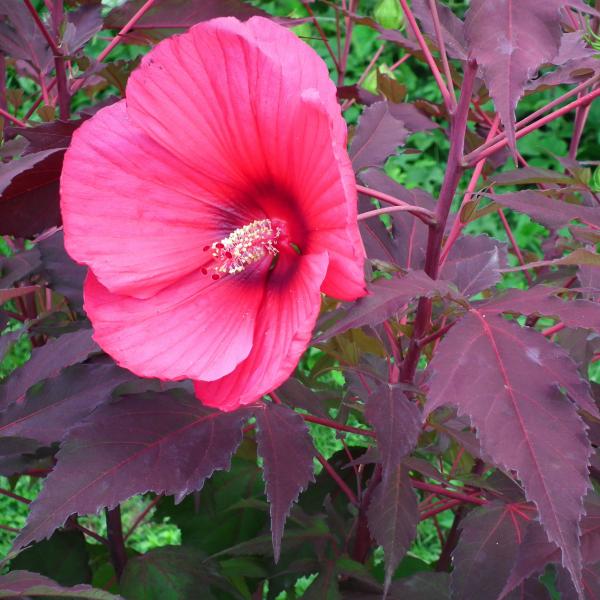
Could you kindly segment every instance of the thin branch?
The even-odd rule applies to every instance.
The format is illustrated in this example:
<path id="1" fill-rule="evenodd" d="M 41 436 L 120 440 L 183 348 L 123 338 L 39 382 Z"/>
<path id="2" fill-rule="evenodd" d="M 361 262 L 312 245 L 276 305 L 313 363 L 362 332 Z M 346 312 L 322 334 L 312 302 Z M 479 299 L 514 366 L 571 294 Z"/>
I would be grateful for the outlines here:
<path id="1" fill-rule="evenodd" d="M 32 501 L 24 497 L 2 488 L 0 488 L 0 495 L 3 495 L 19 502 L 26 504 L 30 504 L 31 502 Z"/>
<path id="2" fill-rule="evenodd" d="M 48 43 L 55 57 L 56 56 L 60 56 L 62 53 L 56 42 L 52 37 L 44 24 L 41 19 L 37 11 L 33 5 L 32 6 L 31 0 L 23 0 L 35 23 L 40 32 Z"/>
<path id="3" fill-rule="evenodd" d="M 530 115 L 516 124 L 516 140 L 573 110 L 580 106 L 585 106 L 589 104 L 600 95 L 600 89 L 596 89 L 559 109 L 547 116 L 538 120 L 527 126 L 526 125 L 541 115 L 570 97 L 585 89 L 600 79 L 600 74 L 591 78 Z M 465 167 L 471 167 L 482 159 L 488 157 L 507 145 L 508 141 L 504 132 L 465 156 L 463 163 Z"/>
<path id="4" fill-rule="evenodd" d="M 0 115 L 11 121 L 17 125 L 21 127 L 27 127 L 27 124 L 16 117 L 12 115 L 6 110 L 4 108 L 0 108 Z"/>
<path id="5" fill-rule="evenodd" d="M 310 422 L 331 428 L 337 430 L 369 437 L 376 437 L 373 431 L 341 424 L 334 421 L 306 414 L 300 414 L 305 421 Z"/>
<path id="6" fill-rule="evenodd" d="M 568 156 L 573 160 L 576 160 L 577 155 L 583 132 L 588 117 L 591 109 L 591 103 L 586 106 L 578 107 L 576 111 L 575 120 L 573 128 L 573 133 L 571 138 Z"/>
<path id="7" fill-rule="evenodd" d="M 414 479 L 411 479 L 411 485 L 416 489 L 433 493 L 437 495 L 469 503 L 480 505 L 486 504 L 487 500 L 476 495 L 467 494 L 450 490 L 444 487 Z"/>
<path id="8" fill-rule="evenodd" d="M 133 534 L 137 527 L 141 524 L 148 514 L 158 503 L 163 497 L 159 495 L 154 498 L 136 518 L 124 537 L 125 541 Z"/>
<path id="9" fill-rule="evenodd" d="M 453 105 L 450 94 L 437 65 L 418 26 L 415 18 L 407 3 L 407 0 L 400 0 L 405 16 L 413 32 L 422 51 L 439 88 L 446 106 L 449 112 L 453 112 Z"/>
<path id="10" fill-rule="evenodd" d="M 360 221 L 386 214 L 397 212 L 409 212 L 429 226 L 435 222 L 435 215 L 427 209 L 420 207 L 409 205 L 405 206 L 395 206 L 376 209 L 359 214 L 356 220 Z"/>
<path id="11" fill-rule="evenodd" d="M 342 492 L 347 496 L 349 500 L 353 505 L 358 506 L 359 504 L 358 500 L 355 494 L 343 480 L 335 470 L 324 457 L 320 454 L 316 452 L 316 458 L 331 477 L 336 483 Z"/>
<path id="12" fill-rule="evenodd" d="M 326 35 L 320 25 L 310 6 L 305 2 L 302 3 L 309 14 L 315 27 L 319 33 L 322 40 L 331 57 L 335 67 L 339 74 L 341 69 L 339 61 L 330 45 Z"/>
<path id="13" fill-rule="evenodd" d="M 112 562 L 118 579 L 120 579 L 127 562 L 127 553 L 125 547 L 123 535 L 121 514 L 120 505 L 118 505 L 112 510 L 105 509 L 106 522 L 108 539 L 111 557 Z"/>
<path id="14" fill-rule="evenodd" d="M 456 101 L 454 86 L 446 50 L 444 37 L 440 22 L 436 0 L 429 0 L 429 4 L 434 26 L 445 77 L 449 92 L 451 103 L 452 101 L 452 111 L 455 107 Z"/>

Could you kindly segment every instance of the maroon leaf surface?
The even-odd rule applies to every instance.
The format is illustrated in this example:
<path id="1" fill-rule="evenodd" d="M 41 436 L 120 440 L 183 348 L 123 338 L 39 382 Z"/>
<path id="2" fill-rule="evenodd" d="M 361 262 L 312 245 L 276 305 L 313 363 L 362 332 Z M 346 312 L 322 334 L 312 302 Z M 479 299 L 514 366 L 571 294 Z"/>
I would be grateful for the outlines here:
<path id="1" fill-rule="evenodd" d="M 567 327 L 592 329 L 600 333 L 600 304 L 586 300 L 575 300 L 565 301 L 555 295 L 563 290 L 539 285 L 526 290 L 512 289 L 484 304 L 480 309 L 487 314 L 497 314 L 508 312 L 529 315 L 539 315 L 550 316 L 560 319 Z"/>
<path id="2" fill-rule="evenodd" d="M 583 566 L 583 581 L 586 594 L 585 598 L 591 600 L 597 600 L 600 596 L 600 561 L 595 564 Z M 568 572 L 563 567 L 557 567 L 556 588 L 560 595 L 561 600 L 578 600 L 577 594 L 570 579 Z M 509 595 L 508 600 L 512 600 Z"/>
<path id="3" fill-rule="evenodd" d="M 131 373 L 108 362 L 108 364 L 96 364 L 76 365 L 65 369 L 58 375 L 45 381 L 40 389 L 36 388 L 29 391 L 24 400 L 9 405 L 0 415 L 0 436 L 18 436 L 31 438 L 47 444 L 62 440 L 68 431 L 98 406 L 109 401 L 115 388 L 133 377 Z M 25 377 L 10 390 L 16 392 L 18 396 L 29 383 Z M 37 361 L 33 372 L 40 372 L 43 368 Z"/>
<path id="4" fill-rule="evenodd" d="M 453 554 L 452 589 L 455 600 L 468 600 L 474 589 L 484 598 L 497 598 L 504 587 L 509 576 L 516 557 L 519 545 L 522 541 L 530 519 L 535 516 L 535 510 L 528 504 L 505 504 L 501 502 L 492 502 L 469 513 L 462 523 L 459 542 Z"/>
<path id="5" fill-rule="evenodd" d="M 7 129 L 7 134 L 12 135 L 22 135 L 27 141 L 27 145 L 23 153 L 24 156 L 34 153 L 55 149 L 66 149 L 69 145 L 74 131 L 82 124 L 83 120 L 74 120 L 72 121 L 57 121 L 35 125 L 30 127 L 18 127 L 12 126 Z"/>
<path id="6" fill-rule="evenodd" d="M 440 344 L 429 367 L 430 387 L 425 413 L 445 404 L 457 405 L 459 415 L 468 415 L 476 429 L 483 449 L 495 463 L 507 470 L 514 470 L 521 481 L 528 499 L 535 503 L 548 538 L 561 548 L 563 563 L 571 574 L 577 587 L 581 588 L 581 554 L 579 546 L 579 524 L 583 511 L 583 498 L 590 485 L 587 470 L 591 448 L 585 432 L 586 428 L 573 405 L 560 392 L 558 386 L 565 388 L 570 395 L 573 380 L 580 381 L 575 364 L 553 351 L 554 346 L 539 334 L 510 322 L 497 315 L 488 315 L 484 311 L 472 310 L 453 327 Z"/>
<path id="7" fill-rule="evenodd" d="M 350 155 L 355 172 L 370 167 L 382 166 L 388 157 L 396 152 L 396 149 L 404 144 L 410 132 L 402 119 L 396 117 L 391 111 L 388 102 L 384 101 L 375 103 L 365 108 L 361 116 L 350 147 Z"/>
<path id="8" fill-rule="evenodd" d="M 468 54 L 464 30 L 464 24 L 454 13 L 449 7 L 436 0 L 435 0 L 442 33 L 446 49 L 450 57 L 462 60 L 466 60 Z M 437 37 L 430 7 L 429 0 L 413 0 L 412 5 L 412 9 L 415 15 L 421 22 L 424 30 L 432 40 L 437 42 Z"/>
<path id="9" fill-rule="evenodd" d="M 428 229 L 426 225 L 412 215 L 404 212 L 391 213 L 391 228 L 387 228 L 380 219 L 370 219 L 361 221 L 359 225 L 368 257 L 372 260 L 381 261 L 396 265 L 404 269 L 422 269 L 424 265 L 427 233 Z M 383 170 L 375 169 L 368 169 L 360 173 L 360 180 L 368 187 L 390 195 L 409 204 L 432 210 L 435 206 L 435 202 L 430 194 L 420 189 L 408 189 L 387 176 Z M 363 196 L 360 203 L 360 213 L 373 209 L 372 203 Z"/>
<path id="10" fill-rule="evenodd" d="M 550 542 L 541 527 L 534 522 L 528 529 L 521 545 L 509 579 L 504 589 L 504 593 L 508 593 L 532 575 L 540 574 L 546 565 L 552 563 L 561 563 L 561 554 L 556 545 Z M 600 499 L 596 493 L 590 493 L 586 499 L 585 504 L 586 513 L 581 522 L 581 549 L 584 566 L 596 563 L 600 554 Z"/>
<path id="11" fill-rule="evenodd" d="M 450 600 L 449 573 L 427 572 L 423 572 L 395 581 L 390 588 L 389 600 Z"/>
<path id="12" fill-rule="evenodd" d="M 50 227 L 60 224 L 61 220 L 59 206 L 59 180 L 63 161 L 64 151 L 51 149 L 31 154 L 0 165 L 0 208 L 2 215 L 0 222 L 0 235 L 14 235 L 18 237 L 31 237 Z"/>
<path id="13" fill-rule="evenodd" d="M 320 342 L 353 328 L 357 328 L 366 325 L 374 325 L 379 324 L 399 311 L 412 300 L 419 297 L 430 297 L 436 295 L 442 295 L 451 293 L 448 283 L 441 280 L 432 280 L 422 271 L 411 271 L 402 278 L 394 276 L 390 279 L 379 279 L 368 286 L 369 295 L 360 299 L 345 309 L 341 309 L 343 316 L 329 328 L 317 337 L 315 341 Z"/>
<path id="14" fill-rule="evenodd" d="M 10 404 L 21 400 L 26 392 L 31 386 L 40 381 L 56 375 L 61 370 L 66 367 L 84 361 L 91 353 L 99 351 L 99 347 L 92 339 L 92 329 L 84 329 L 79 331 L 68 333 L 56 339 L 50 340 L 43 346 L 33 350 L 29 361 L 13 372 L 7 380 L 0 387 L 0 409 L 5 408 Z"/>
<path id="15" fill-rule="evenodd" d="M 515 109 L 526 85 L 541 65 L 551 61 L 558 52 L 561 38 L 560 11 L 561 0 L 550 0 L 543 2 L 536 0 L 505 0 L 499 1 L 473 0 L 465 18 L 465 33 L 470 55 L 482 67 L 483 77 L 505 129 L 510 145 L 515 147 Z"/>
<path id="16" fill-rule="evenodd" d="M 204 407 L 191 395 L 164 393 L 128 396 L 98 409 L 82 424 L 71 431 L 57 455 L 57 465 L 46 479 L 44 489 L 33 503 L 27 524 L 15 541 L 14 549 L 19 549 L 34 541 L 46 538 L 73 513 L 96 513 L 103 507 L 112 508 L 132 495 L 149 491 L 175 496 L 178 501 L 189 493 L 200 489 L 205 479 L 215 471 L 229 468 L 231 457 L 242 439 L 241 427 L 249 414 L 247 410 L 225 413 Z"/>
<path id="17" fill-rule="evenodd" d="M 12 58 L 26 60 L 31 64 L 37 73 L 45 73 L 53 63 L 52 53 L 46 40 L 37 26 L 31 14 L 23 2 L 16 2 L 12 0 L 0 0 L 0 50 Z"/>
<path id="18" fill-rule="evenodd" d="M 103 22 L 100 4 L 93 4 L 83 5 L 74 11 L 67 13 L 67 23 L 62 38 L 62 45 L 66 54 L 74 54 L 84 46 L 95 34 L 101 30 L 103 26 Z"/>
<path id="19" fill-rule="evenodd" d="M 63 295 L 74 309 L 81 310 L 83 305 L 83 285 L 87 271 L 87 267 L 75 263 L 66 252 L 64 245 L 64 234 L 62 229 L 38 243 L 44 270 L 50 285 L 55 291 Z"/>
<path id="20" fill-rule="evenodd" d="M 474 295 L 493 286 L 500 281 L 501 277 L 500 269 L 507 265 L 507 246 L 500 243 L 485 235 L 479 236 L 463 236 L 459 238 L 452 248 L 444 265 L 441 275 L 443 279 L 453 282 L 461 293 L 466 297 Z"/>
<path id="21" fill-rule="evenodd" d="M 392 576 L 397 566 L 409 548 L 416 534 L 416 527 L 419 520 L 419 514 L 416 496 L 412 488 L 406 468 L 400 465 L 390 470 L 388 477 L 383 479 L 373 494 L 367 515 L 369 529 L 378 544 L 383 547 L 385 558 L 385 589 L 389 588 Z"/>
<path id="22" fill-rule="evenodd" d="M 412 452 L 417 443 L 421 431 L 422 417 L 420 409 L 416 403 L 410 401 L 400 387 L 387 384 L 380 384 L 368 397 L 365 410 L 365 416 L 376 432 L 379 452 L 381 458 L 384 479 L 394 472 L 401 463 L 403 458 Z"/>
<path id="23" fill-rule="evenodd" d="M 564 202 L 550 197 L 540 192 L 532 190 L 525 190 L 517 192 L 504 194 L 486 194 L 490 199 L 501 205 L 526 214 L 542 224 L 549 228 L 558 228 L 568 224 L 571 220 L 578 219 L 587 221 L 596 226 L 600 226 L 600 209 Z"/>
<path id="24" fill-rule="evenodd" d="M 21 570 L 16 570 L 0 577 L 0 598 L 10 598 L 14 599 L 21 598 L 73 598 L 83 600 L 123 600 L 121 596 L 117 596 L 91 586 L 82 584 L 71 587 L 65 587 L 42 575 Z"/>
<path id="25" fill-rule="evenodd" d="M 15 254 L 11 256 L 0 256 L 0 288 L 5 288 L 14 284 L 38 269 L 41 263 L 40 258 L 40 254 L 37 248 Z"/>
<path id="26" fill-rule="evenodd" d="M 263 471 L 266 487 L 266 492 L 270 505 L 272 538 L 275 562 L 279 559 L 285 521 L 293 504 L 314 478 L 313 460 L 315 451 L 310 434 L 302 417 L 286 406 L 272 403 L 267 403 L 255 412 L 258 430 L 257 435 L 258 452 L 263 460 Z"/>
<path id="27" fill-rule="evenodd" d="M 218 17 L 233 16 L 241 20 L 245 20 L 253 16 L 259 15 L 269 17 L 267 13 L 240 0 L 156 0 L 153 5 L 141 18 L 135 25 L 135 29 L 180 28 L 187 28 L 199 22 Z M 123 27 L 142 6 L 145 0 L 133 0 L 111 11 L 104 22 L 106 27 L 115 29 Z"/>

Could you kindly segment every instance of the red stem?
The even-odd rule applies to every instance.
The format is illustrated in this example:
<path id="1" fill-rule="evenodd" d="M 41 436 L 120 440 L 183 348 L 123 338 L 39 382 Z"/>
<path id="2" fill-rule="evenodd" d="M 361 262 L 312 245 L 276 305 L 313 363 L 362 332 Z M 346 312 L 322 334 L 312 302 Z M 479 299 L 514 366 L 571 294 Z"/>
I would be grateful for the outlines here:
<path id="1" fill-rule="evenodd" d="M 420 481 L 415 479 L 411 479 L 411 483 L 414 488 L 429 492 L 456 500 L 479 505 L 487 504 L 487 500 L 482 498 L 477 495 L 472 495 L 450 490 L 444 487 Z"/>
<path id="2" fill-rule="evenodd" d="M 452 202 L 463 172 L 461 164 L 464 147 L 464 140 L 467 127 L 469 109 L 477 68 L 475 61 L 469 61 L 466 66 L 459 102 L 451 123 L 450 142 L 450 150 L 444 178 L 436 209 L 436 224 L 429 227 L 429 232 L 425 265 L 425 272 L 433 279 L 437 279 L 440 265 L 441 247 L 445 228 Z M 421 298 L 418 304 L 415 320 L 413 336 L 402 369 L 401 381 L 412 382 L 421 352 L 419 341 L 424 337 L 429 327 L 431 312 L 431 300 L 427 298 Z"/>
<path id="3" fill-rule="evenodd" d="M 48 43 L 55 57 L 61 55 L 61 51 L 56 42 L 52 37 L 45 26 L 40 17 L 34 6 L 32 5 L 31 0 L 23 0 L 35 23 L 40 32 Z"/>
<path id="4" fill-rule="evenodd" d="M 533 131 L 542 127 L 548 123 L 581 106 L 586 106 L 590 104 L 600 95 L 600 88 L 598 88 L 544 117 L 527 126 L 517 130 L 516 135 L 516 139 L 520 139 Z M 471 167 L 479 161 L 490 156 L 501 149 L 508 145 L 508 141 L 504 133 L 499 137 L 497 142 L 492 141 L 489 146 L 485 144 L 466 156 L 463 162 L 464 166 Z M 587 81 L 584 87 L 590 85 Z M 543 108 L 547 109 L 550 104 Z M 575 91 L 576 88 L 570 92 Z"/>
<path id="5" fill-rule="evenodd" d="M 334 421 L 305 414 L 301 414 L 302 418 L 306 421 L 314 423 L 344 432 L 352 433 L 369 437 L 376 437 L 373 431 L 341 424 Z"/>
<path id="6" fill-rule="evenodd" d="M 412 214 L 428 225 L 433 223 L 435 219 L 434 213 L 424 208 L 410 205 L 404 206 L 395 206 L 376 209 L 359 214 L 357 218 L 358 221 L 364 220 L 386 214 L 396 212 L 408 212 Z"/>
<path id="7" fill-rule="evenodd" d="M 125 541 L 131 536 L 136 529 L 143 521 L 151 510 L 158 504 L 163 497 L 159 495 L 154 498 L 137 517 L 125 535 L 124 538 Z"/>
<path id="8" fill-rule="evenodd" d="M 572 136 L 570 144 L 568 157 L 576 161 L 577 154 L 585 125 L 591 109 L 591 104 L 586 105 L 588 106 L 578 107 L 576 111 L 575 119 Z"/>
<path id="9" fill-rule="evenodd" d="M 27 127 L 27 124 L 16 117 L 12 115 L 6 110 L 5 109 L 0 107 L 0 115 L 11 121 L 17 125 L 21 127 Z"/>
<path id="10" fill-rule="evenodd" d="M 456 103 L 455 91 L 445 45 L 445 42 L 437 7 L 437 0 L 429 0 L 429 4 L 435 31 L 445 77 L 449 92 L 450 100 L 452 104 L 452 110 L 454 110 Z"/>
<path id="11" fill-rule="evenodd" d="M 353 505 L 358 506 L 359 504 L 358 500 L 355 494 L 348 486 L 324 457 L 320 454 L 316 452 L 316 457 L 323 467 L 336 483 L 342 492 L 347 496 L 349 500 Z"/>
<path id="12" fill-rule="evenodd" d="M 8 490 L 1 488 L 0 489 L 0 495 L 3 495 L 25 504 L 30 504 L 31 500 L 16 494 Z"/>
<path id="13" fill-rule="evenodd" d="M 448 90 L 437 65 L 418 26 L 416 20 L 407 3 L 407 0 L 400 0 L 405 16 L 416 38 L 439 88 L 446 106 L 449 112 L 453 112 L 453 104 Z"/>

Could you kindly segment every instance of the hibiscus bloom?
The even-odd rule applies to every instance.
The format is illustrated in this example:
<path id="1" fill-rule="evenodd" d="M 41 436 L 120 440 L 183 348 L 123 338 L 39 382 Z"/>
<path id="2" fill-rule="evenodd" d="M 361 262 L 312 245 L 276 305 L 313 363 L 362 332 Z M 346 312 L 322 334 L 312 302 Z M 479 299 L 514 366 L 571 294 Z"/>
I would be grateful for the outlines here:
<path id="1" fill-rule="evenodd" d="M 269 20 L 256 17 L 244 23 L 230 17 L 208 21 L 155 46 L 129 80 L 125 99 L 100 111 L 77 131 L 65 157 L 61 185 L 61 203 L 67 251 L 75 260 L 90 267 L 83 295 L 96 342 L 122 366 L 141 376 L 169 380 L 194 379 L 197 396 L 204 403 L 227 411 L 255 401 L 281 384 L 290 375 L 308 344 L 320 308 L 321 292 L 347 302 L 364 295 L 363 250 L 357 226 L 355 181 L 346 149 L 346 128 L 325 63 L 291 32 Z"/>

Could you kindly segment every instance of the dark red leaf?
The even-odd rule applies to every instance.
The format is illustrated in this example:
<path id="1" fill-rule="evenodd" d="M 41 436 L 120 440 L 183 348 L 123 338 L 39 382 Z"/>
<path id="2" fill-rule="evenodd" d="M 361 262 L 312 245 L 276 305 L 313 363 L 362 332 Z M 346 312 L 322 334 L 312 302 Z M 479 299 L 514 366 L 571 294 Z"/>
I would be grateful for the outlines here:
<path id="1" fill-rule="evenodd" d="M 0 235 L 14 235 L 18 237 L 31 237 L 50 227 L 60 224 L 61 220 L 59 206 L 59 181 L 64 154 L 63 150 L 47 150 L 27 155 L 0 166 L 0 209 L 2 213 L 0 224 Z"/>
<path id="2" fill-rule="evenodd" d="M 412 133 L 416 132 L 433 130 L 439 127 L 436 123 L 429 118 L 426 114 L 418 109 L 414 104 L 408 103 L 396 103 L 388 102 L 388 110 L 395 119 L 403 121 L 405 127 Z"/>
<path id="3" fill-rule="evenodd" d="M 381 384 L 368 397 L 365 410 L 365 416 L 376 432 L 384 479 L 393 473 L 407 455 L 411 453 L 416 445 L 421 431 L 422 419 L 421 411 L 416 403 L 410 401 L 400 387 L 387 384 Z"/>
<path id="4" fill-rule="evenodd" d="M 94 588 L 88 585 L 79 585 L 72 587 L 65 587 L 60 585 L 48 578 L 36 573 L 16 570 L 0 577 L 0 597 L 7 598 L 49 598 L 53 599 L 60 598 L 74 598 L 82 600 L 123 600 L 121 596 L 117 596 L 100 589 Z"/>
<path id="5" fill-rule="evenodd" d="M 600 296 L 600 269 L 589 265 L 581 265 L 578 269 L 578 280 L 585 293 L 594 300 L 598 300 Z"/>
<path id="6" fill-rule="evenodd" d="M 597 600 L 600 596 L 600 561 L 595 564 L 584 566 L 583 573 L 583 579 L 585 591 L 585 598 L 589 600 Z M 557 567 L 556 588 L 560 595 L 561 600 L 578 600 L 577 594 L 570 579 L 568 572 L 562 567 Z M 508 600 L 512 600 L 509 595 Z"/>
<path id="7" fill-rule="evenodd" d="M 454 326 L 441 342 L 429 366 L 430 386 L 425 413 L 445 404 L 457 405 L 459 415 L 468 415 L 476 429 L 483 449 L 494 462 L 506 470 L 514 470 L 522 483 L 527 498 L 535 503 L 548 538 L 561 547 L 563 564 L 567 567 L 577 585 L 581 586 L 581 555 L 579 545 L 579 524 L 583 511 L 583 498 L 590 485 L 587 470 L 591 448 L 585 432 L 586 428 L 573 405 L 561 393 L 558 386 L 565 388 L 569 394 L 572 383 L 581 381 L 575 365 L 562 350 L 557 354 L 555 346 L 540 334 L 507 321 L 502 317 L 473 309 Z"/>
<path id="8" fill-rule="evenodd" d="M 141 18 L 135 25 L 135 29 L 187 28 L 199 22 L 218 17 L 231 16 L 244 20 L 257 15 L 269 17 L 269 14 L 240 0 L 156 0 L 153 5 Z M 144 0 L 134 0 L 112 10 L 105 20 L 105 27 L 119 29 L 123 27 L 140 8 L 144 4 Z"/>
<path id="9" fill-rule="evenodd" d="M 153 549 L 128 561 L 118 587 L 128 600 L 168 599 L 177 600 L 197 598 L 204 600 L 211 600 L 221 597 L 237 600 L 244 598 L 223 576 L 219 574 L 215 565 L 208 561 L 203 553 L 189 547 L 175 546 L 167 546 Z M 212 585 L 225 595 L 216 596 L 213 592 Z"/>
<path id="10" fill-rule="evenodd" d="M 34 285 L 32 286 L 27 286 L 17 287 L 5 289 L 0 289 L 0 305 L 1 305 L 11 300 L 25 296 L 36 292 L 40 286 Z"/>
<path id="11" fill-rule="evenodd" d="M 62 39 L 62 44 L 65 54 L 74 54 L 79 50 L 98 32 L 103 28 L 103 22 L 100 4 L 87 4 L 79 7 L 77 10 L 67 13 L 67 22 Z"/>
<path id="12" fill-rule="evenodd" d="M 426 225 L 412 215 L 405 212 L 391 213 L 391 227 L 389 231 L 380 219 L 370 219 L 361 221 L 359 225 L 368 256 L 371 260 L 384 262 L 399 266 L 404 269 L 422 269 L 424 265 L 426 242 L 428 231 Z M 366 186 L 392 196 L 409 204 L 431 210 L 435 208 L 435 202 L 430 194 L 420 189 L 408 189 L 396 182 L 379 169 L 368 169 L 360 173 L 360 179 Z M 360 213 L 373 209 L 372 203 L 364 196 L 360 196 Z"/>
<path id="13" fill-rule="evenodd" d="M 507 265 L 507 246 L 496 241 L 485 235 L 478 236 L 463 236 L 459 238 L 452 248 L 445 263 L 441 274 L 442 278 L 455 284 L 463 296 L 469 297 L 496 285 L 501 279 L 500 269 Z"/>
<path id="14" fill-rule="evenodd" d="M 410 132 L 405 125 L 404 121 L 394 116 L 387 101 L 381 101 L 365 108 L 361 116 L 350 147 L 350 155 L 355 172 L 370 167 L 383 166 L 387 158 L 396 152 L 396 149 L 404 144 Z"/>
<path id="15" fill-rule="evenodd" d="M 37 248 L 15 254 L 11 256 L 0 256 L 0 288 L 5 288 L 14 284 L 38 269 L 41 263 L 40 258 L 40 254 Z"/>
<path id="16" fill-rule="evenodd" d="M 11 404 L 0 414 L 0 435 L 28 437 L 47 444 L 62 440 L 69 430 L 89 414 L 98 406 L 109 401 L 113 391 L 117 386 L 132 378 L 131 373 L 110 364 L 96 364 L 76 365 L 65 369 L 58 375 L 45 381 L 41 388 L 34 388 L 28 392 L 24 401 Z M 22 380 L 17 385 L 22 384 L 20 391 L 25 387 L 26 382 Z M 42 370 L 38 362 L 34 369 Z"/>
<path id="17" fill-rule="evenodd" d="M 537 523 L 532 523 L 528 529 L 519 550 L 511 575 L 504 589 L 504 593 L 508 593 L 528 578 L 541 572 L 548 563 L 561 563 L 561 553 L 554 543 L 549 542 L 542 528 Z M 600 499 L 596 493 L 590 493 L 586 499 L 585 504 L 586 513 L 581 522 L 581 535 L 580 542 L 584 566 L 596 563 L 600 554 Z"/>
<path id="18" fill-rule="evenodd" d="M 567 301 L 560 299 L 555 295 L 564 290 L 545 286 L 539 285 L 526 290 L 512 289 L 484 304 L 480 309 L 487 314 L 514 313 L 526 315 L 547 316 L 555 317 L 569 327 L 591 329 L 600 332 L 600 307 L 598 303 L 586 300 L 571 300 Z"/>
<path id="19" fill-rule="evenodd" d="M 440 280 L 432 280 L 422 271 L 410 271 L 406 276 L 400 277 L 395 276 L 390 279 L 379 279 L 368 285 L 369 295 L 344 308 L 340 309 L 341 318 L 317 337 L 315 342 L 321 342 L 350 329 L 368 325 L 372 326 L 380 323 L 399 312 L 403 307 L 416 298 L 450 294 L 453 293 L 447 282 Z"/>
<path id="20" fill-rule="evenodd" d="M 23 2 L 16 2 L 12 0 L 0 0 L 0 50 L 12 58 L 25 60 L 30 63 L 38 74 L 47 72 L 53 64 L 53 56 L 48 44 L 35 22 L 31 14 Z"/>
<path id="21" fill-rule="evenodd" d="M 87 271 L 87 267 L 75 263 L 66 252 L 64 248 L 64 234 L 62 230 L 37 243 L 41 254 L 42 264 L 50 285 L 55 291 L 66 297 L 73 309 L 81 310 L 83 306 L 83 285 Z"/>
<path id="22" fill-rule="evenodd" d="M 0 437 L 0 474 L 6 477 L 10 477 L 16 474 L 21 473 L 33 467 L 37 460 L 36 451 L 40 448 L 40 444 L 37 440 L 33 440 L 28 438 L 12 437 Z M 42 456 L 38 457 L 43 460 Z"/>
<path id="23" fill-rule="evenodd" d="M 583 206 L 558 200 L 534 190 L 524 190 L 518 192 L 503 194 L 486 194 L 490 199 L 501 205 L 527 214 L 549 228 L 558 228 L 566 225 L 575 218 L 583 221 L 587 221 L 596 226 L 600 226 L 600 209 Z"/>
<path id="24" fill-rule="evenodd" d="M 517 555 L 518 548 L 523 539 L 530 520 L 536 516 L 535 509 L 525 504 L 505 504 L 501 502 L 492 502 L 469 513 L 462 523 L 459 542 L 453 554 L 452 589 L 455 600 L 468 600 L 474 588 L 484 598 L 498 598 L 510 574 Z"/>
<path id="25" fill-rule="evenodd" d="M 310 434 L 302 417 L 286 406 L 268 403 L 254 412 L 258 429 L 257 436 L 258 452 L 263 460 L 263 470 L 266 487 L 266 492 L 270 505 L 272 538 L 275 562 L 279 559 L 285 521 L 293 504 L 314 478 L 313 460 L 315 451 Z"/>
<path id="26" fill-rule="evenodd" d="M 508 596 L 506 596 L 504 600 L 552 600 L 550 593 L 544 584 L 536 578 L 531 578 L 524 582 Z M 562 597 L 561 600 L 567 600 L 566 598 Z"/>
<path id="27" fill-rule="evenodd" d="M 70 432 L 57 455 L 57 465 L 46 479 L 44 488 L 32 505 L 27 525 L 15 541 L 14 549 L 19 549 L 34 541 L 46 538 L 73 513 L 96 513 L 103 507 L 112 508 L 133 495 L 150 491 L 176 496 L 178 501 L 191 492 L 200 489 L 205 479 L 215 471 L 229 468 L 231 457 L 242 439 L 241 427 L 249 413 L 245 410 L 227 413 L 206 408 L 190 395 L 164 392 L 125 397 L 116 402 L 100 407 L 85 422 Z"/>
<path id="28" fill-rule="evenodd" d="M 388 589 L 394 572 L 401 560 L 408 550 L 416 534 L 416 527 L 419 521 L 419 514 L 416 496 L 412 488 L 406 468 L 400 465 L 390 469 L 388 477 L 384 478 L 374 492 L 367 513 L 369 530 L 378 544 L 383 547 L 385 559 L 385 588 Z"/>
<path id="29" fill-rule="evenodd" d="M 312 390 L 295 378 L 290 378 L 277 389 L 277 395 L 282 399 L 284 403 L 294 408 L 300 408 L 314 415 L 318 415 L 324 417 L 328 417 L 326 410 L 327 405 L 322 395 Z"/>
<path id="30" fill-rule="evenodd" d="M 390 593 L 388 597 L 391 600 L 451 600 L 449 582 L 450 576 L 448 573 L 434 572 L 421 572 L 394 582 L 390 588 Z"/>
<path id="31" fill-rule="evenodd" d="M 83 361 L 92 353 L 99 351 L 99 347 L 92 339 L 92 329 L 86 329 L 66 334 L 57 339 L 49 340 L 45 345 L 33 350 L 29 361 L 13 372 L 10 376 L 0 387 L 0 409 L 7 407 L 13 403 L 22 401 L 25 394 L 30 387 L 44 379 L 55 376 L 64 368 Z"/>
<path id="32" fill-rule="evenodd" d="M 73 121 L 55 121 L 24 128 L 13 126 L 7 128 L 7 134 L 23 136 L 27 140 L 28 144 L 23 153 L 25 155 L 56 149 L 65 149 L 69 146 L 73 133 L 83 122 L 83 119 Z"/>
<path id="33" fill-rule="evenodd" d="M 493 183 L 497 185 L 519 185 L 545 183 L 562 184 L 571 184 L 575 182 L 574 178 L 566 174 L 538 167 L 521 167 L 521 168 L 494 174 L 488 179 Z"/>
<path id="34" fill-rule="evenodd" d="M 436 0 L 437 10 L 446 49 L 450 57 L 466 61 L 468 53 L 464 30 L 464 24 L 454 13 L 449 7 Z M 412 9 L 416 17 L 420 20 L 424 30 L 433 41 L 437 41 L 437 37 L 428 0 L 413 0 L 412 5 Z"/>
<path id="35" fill-rule="evenodd" d="M 542 64 L 550 62 L 558 53 L 561 37 L 561 27 L 560 16 L 561 0 L 550 0 L 543 2 L 536 0 L 507 0 L 500 2 L 485 0 L 473 0 L 465 18 L 465 35 L 471 57 L 477 60 L 482 69 L 483 77 L 505 129 L 510 145 L 515 147 L 515 109 L 526 85 Z"/>

